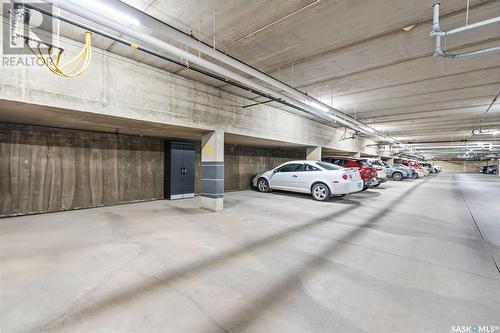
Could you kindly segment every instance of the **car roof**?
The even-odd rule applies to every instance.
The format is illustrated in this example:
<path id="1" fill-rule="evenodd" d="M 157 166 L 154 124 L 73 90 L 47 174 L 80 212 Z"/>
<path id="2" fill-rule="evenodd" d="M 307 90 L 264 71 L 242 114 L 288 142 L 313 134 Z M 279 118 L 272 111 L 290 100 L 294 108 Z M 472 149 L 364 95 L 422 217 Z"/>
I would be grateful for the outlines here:
<path id="1" fill-rule="evenodd" d="M 293 160 L 291 161 L 284 162 L 281 164 L 294 163 L 314 163 L 318 161 L 310 160 Z"/>
<path id="2" fill-rule="evenodd" d="M 323 158 L 332 158 L 339 159 L 356 160 L 364 160 L 364 158 L 360 158 L 345 156 L 326 156 Z"/>

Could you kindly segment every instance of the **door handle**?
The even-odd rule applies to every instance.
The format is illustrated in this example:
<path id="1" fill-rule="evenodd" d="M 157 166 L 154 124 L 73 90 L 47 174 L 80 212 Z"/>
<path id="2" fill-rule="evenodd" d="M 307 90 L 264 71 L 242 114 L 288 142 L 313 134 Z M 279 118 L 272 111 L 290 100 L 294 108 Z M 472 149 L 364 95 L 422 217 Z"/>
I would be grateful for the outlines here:
<path id="1" fill-rule="evenodd" d="M 185 168 L 181 168 L 180 170 L 181 174 L 187 174 L 187 169 Z"/>
<path id="2" fill-rule="evenodd" d="M 297 178 L 299 176 L 295 175 L 292 175 L 293 178 Z"/>

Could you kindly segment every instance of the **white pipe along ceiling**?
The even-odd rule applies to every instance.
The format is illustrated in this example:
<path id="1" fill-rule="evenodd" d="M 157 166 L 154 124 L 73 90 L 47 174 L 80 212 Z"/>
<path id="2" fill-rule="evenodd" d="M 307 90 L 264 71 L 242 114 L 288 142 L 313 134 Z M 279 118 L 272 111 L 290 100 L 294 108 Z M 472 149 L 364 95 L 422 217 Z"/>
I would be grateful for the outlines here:
<path id="1" fill-rule="evenodd" d="M 446 31 L 442 31 L 440 27 L 440 2 L 436 2 L 433 6 L 433 22 L 431 34 L 432 37 L 435 37 L 435 51 L 434 56 L 438 57 L 447 58 L 451 58 L 455 59 L 460 58 L 477 55 L 484 53 L 496 51 L 500 51 L 500 46 L 483 49 L 467 52 L 455 54 L 448 53 L 442 49 L 441 42 L 441 38 L 465 31 L 471 30 L 477 28 L 491 24 L 495 23 L 500 22 L 500 16 L 475 23 L 471 24 L 467 22 L 465 26 L 460 27 Z"/>
<path id="2" fill-rule="evenodd" d="M 64 1 L 56 0 L 42 0 L 69 12 L 103 26 L 179 57 L 188 62 L 200 66 L 213 72 L 275 97 L 304 110 L 308 113 L 324 121 L 331 122 L 337 122 L 356 131 L 384 142 L 398 142 L 397 140 L 384 134 L 330 106 L 262 72 L 203 43 L 197 39 L 182 32 L 129 5 L 117 0 L 110 0 L 104 1 L 96 0 L 83 2 L 68 0 Z M 174 46 L 169 43 L 154 36 L 155 32 L 159 32 L 205 54 L 210 57 L 254 78 L 264 82 L 276 89 L 271 89 L 256 82 L 227 68 L 221 66 Z M 295 97 L 284 95 L 281 91 L 291 94 Z M 15 0 L 13 2 L 21 4 L 25 1 Z M 109 14 L 104 9 L 111 11 L 116 15 Z"/>

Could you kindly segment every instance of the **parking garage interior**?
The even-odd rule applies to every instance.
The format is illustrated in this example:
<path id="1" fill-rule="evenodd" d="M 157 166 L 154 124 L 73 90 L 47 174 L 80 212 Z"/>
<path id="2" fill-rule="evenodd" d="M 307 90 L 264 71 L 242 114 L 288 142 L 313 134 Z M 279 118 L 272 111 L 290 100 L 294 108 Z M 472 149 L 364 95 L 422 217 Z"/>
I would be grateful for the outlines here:
<path id="1" fill-rule="evenodd" d="M 500 332 L 500 77 L 500 2 L 493 0 L 392 1 L 380 0 L 178 1 L 156 0 L 28 1 L 2 0 L 2 60 L 0 75 L 0 332 Z M 280 167 L 299 166 L 287 174 Z"/>

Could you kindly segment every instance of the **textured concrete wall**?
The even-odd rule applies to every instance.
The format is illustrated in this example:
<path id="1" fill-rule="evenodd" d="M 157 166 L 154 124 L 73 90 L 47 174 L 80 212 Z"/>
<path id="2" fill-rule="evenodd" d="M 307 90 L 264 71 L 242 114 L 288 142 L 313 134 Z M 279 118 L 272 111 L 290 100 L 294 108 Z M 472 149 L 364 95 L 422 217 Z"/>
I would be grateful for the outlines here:
<path id="1" fill-rule="evenodd" d="M 268 170 L 280 164 L 290 160 L 305 159 L 306 152 L 305 149 L 276 149 L 262 148 L 234 145 L 225 145 L 225 191 L 243 190 L 251 188 L 250 183 L 251 179 L 258 173 Z"/>
<path id="2" fill-rule="evenodd" d="M 268 105 L 260 105 L 245 109 L 240 107 L 253 102 L 208 85 L 187 79 L 137 62 L 95 49 L 91 66 L 82 77 L 71 79 L 60 78 L 50 73 L 45 68 L 29 67 L 3 68 L 0 72 L 0 99 L 8 100 L 126 118 L 210 130 L 218 129 L 224 132 L 300 144 L 310 146 L 320 146 L 349 151 L 362 151 L 373 154 L 377 153 L 375 148 L 365 146 L 374 142 L 362 139 L 338 141 L 342 133 L 332 127 Z M 81 45 L 72 42 L 64 41 L 68 53 L 75 53 Z"/>
<path id="3" fill-rule="evenodd" d="M 442 166 L 444 172 L 448 172 L 455 173 L 459 172 L 464 173 L 462 172 L 469 173 L 479 173 L 479 166 L 489 165 L 493 164 L 491 162 L 483 161 L 433 161 L 433 163 Z"/>
<path id="4" fill-rule="evenodd" d="M 151 138 L 49 128 L 0 124 L 0 215 L 26 214 L 84 208 L 163 198 L 163 140 Z"/>
<path id="5" fill-rule="evenodd" d="M 35 213 L 112 205 L 122 203 L 163 198 L 164 156 L 163 139 L 113 134 L 0 123 L 0 216 L 9 215 Z M 305 159 L 306 148 L 293 148 L 281 149 L 225 144 L 225 168 L 224 179 L 225 191 L 249 189 L 252 177 L 256 174 L 293 159 Z M 201 143 L 196 141 L 195 192 L 200 195 Z"/>
<path id="6" fill-rule="evenodd" d="M 224 169 L 224 187 L 225 191 L 232 191 L 250 189 L 250 181 L 256 174 L 270 169 L 280 164 L 290 160 L 305 158 L 305 148 L 289 148 L 285 149 L 269 148 L 261 148 L 252 146 L 248 146 L 225 144 Z M 195 194 L 199 194 L 201 191 L 200 183 L 201 149 L 200 144 L 196 142 Z"/>

